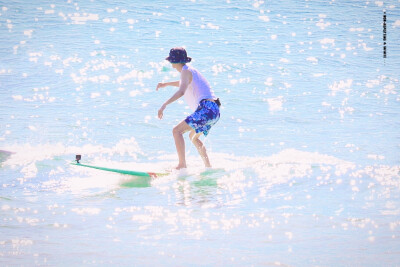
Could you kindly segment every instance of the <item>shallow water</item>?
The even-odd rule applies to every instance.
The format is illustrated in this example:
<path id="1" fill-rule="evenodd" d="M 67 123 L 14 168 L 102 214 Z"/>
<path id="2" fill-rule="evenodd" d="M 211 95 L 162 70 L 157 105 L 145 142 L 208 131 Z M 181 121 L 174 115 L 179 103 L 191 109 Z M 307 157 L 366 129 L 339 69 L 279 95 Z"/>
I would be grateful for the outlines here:
<path id="1" fill-rule="evenodd" d="M 279 2 L 245 1 L 119 1 L 112 4 L 99 1 L 69 2 L 29 1 L 0 2 L 0 167 L 0 265 L 149 265 L 160 264 L 174 266 L 192 265 L 333 266 L 399 266 L 400 207 L 399 192 L 400 180 L 399 83 L 400 63 L 400 1 L 287 1 Z M 188 170 L 156 179 L 143 179 L 71 166 L 76 154 L 83 154 L 83 162 L 107 167 L 157 172 L 171 169 L 177 162 L 171 129 L 190 112 L 182 101 L 167 106 L 162 122 L 156 118 L 158 108 L 175 90 L 169 87 L 155 93 L 156 83 L 177 79 L 178 75 L 164 59 L 173 46 L 185 46 L 194 66 L 205 75 L 222 101 L 221 118 L 205 141 L 215 170 L 205 171 L 194 147 L 187 140 Z M 386 23 L 386 45 L 383 40 L 383 24 Z"/>

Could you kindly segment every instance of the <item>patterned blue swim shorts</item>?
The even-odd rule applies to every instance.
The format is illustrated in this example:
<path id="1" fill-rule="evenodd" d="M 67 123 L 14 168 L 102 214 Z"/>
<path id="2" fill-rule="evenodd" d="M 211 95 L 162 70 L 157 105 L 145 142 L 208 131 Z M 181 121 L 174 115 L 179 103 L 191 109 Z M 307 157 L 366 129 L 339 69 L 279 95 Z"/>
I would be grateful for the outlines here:
<path id="1" fill-rule="evenodd" d="M 200 102 L 198 107 L 196 111 L 185 119 L 185 121 L 188 125 L 194 129 L 196 133 L 202 132 L 206 137 L 210 129 L 220 118 L 220 113 L 219 108 L 217 104 L 211 101 L 204 100 Z"/>

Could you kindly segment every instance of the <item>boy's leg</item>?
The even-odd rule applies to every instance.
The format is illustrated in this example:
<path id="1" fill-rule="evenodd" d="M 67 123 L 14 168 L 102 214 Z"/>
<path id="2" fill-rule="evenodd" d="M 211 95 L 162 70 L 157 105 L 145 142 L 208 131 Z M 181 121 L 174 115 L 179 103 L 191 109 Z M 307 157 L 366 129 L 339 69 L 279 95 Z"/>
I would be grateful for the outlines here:
<path id="1" fill-rule="evenodd" d="M 178 169 L 186 168 L 185 149 L 185 144 L 183 136 L 184 133 L 193 129 L 184 121 L 183 121 L 177 125 L 173 128 L 173 134 L 175 142 L 177 152 L 179 161 L 178 166 L 175 168 Z"/>
<path id="2" fill-rule="evenodd" d="M 191 130 L 189 136 L 191 140 L 197 149 L 205 165 L 205 167 L 211 168 L 211 165 L 208 157 L 207 152 L 205 147 L 199 138 L 202 133 L 200 133 L 196 134 L 194 130 Z"/>

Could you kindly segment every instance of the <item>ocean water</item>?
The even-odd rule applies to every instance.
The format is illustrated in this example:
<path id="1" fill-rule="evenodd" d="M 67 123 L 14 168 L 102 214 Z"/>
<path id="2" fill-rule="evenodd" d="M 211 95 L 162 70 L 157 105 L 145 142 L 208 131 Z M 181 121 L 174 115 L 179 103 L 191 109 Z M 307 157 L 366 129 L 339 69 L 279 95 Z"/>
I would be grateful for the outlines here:
<path id="1" fill-rule="evenodd" d="M 7 266 L 155 266 L 400 266 L 400 83 L 400 1 L 240 1 L 236 0 L 214 1 L 42 1 L 0 1 L 0 266 Z M 193 60 L 191 64 L 203 73 L 222 102 L 221 118 L 204 141 L 215 169 L 205 171 L 197 152 L 186 136 L 188 169 L 155 179 L 132 177 L 72 166 L 76 154 L 82 154 L 82 162 L 108 167 L 155 172 L 170 169 L 178 164 L 171 129 L 191 112 L 182 100 L 168 106 L 161 121 L 156 118 L 158 109 L 177 89 L 169 87 L 155 92 L 157 82 L 177 80 L 180 76 L 164 59 L 174 46 L 184 46 Z"/>

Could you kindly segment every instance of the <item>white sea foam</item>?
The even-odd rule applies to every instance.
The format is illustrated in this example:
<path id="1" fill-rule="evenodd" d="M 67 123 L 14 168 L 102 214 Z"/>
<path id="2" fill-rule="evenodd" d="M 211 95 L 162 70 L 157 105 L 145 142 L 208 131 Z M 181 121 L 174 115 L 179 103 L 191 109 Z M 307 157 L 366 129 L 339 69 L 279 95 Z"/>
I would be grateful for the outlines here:
<path id="1" fill-rule="evenodd" d="M 97 92 L 92 92 L 90 97 L 93 98 L 97 98 L 101 96 L 101 94 Z"/>
<path id="2" fill-rule="evenodd" d="M 331 95 L 334 96 L 339 92 L 345 92 L 347 95 L 350 92 L 352 87 L 353 81 L 352 79 L 348 79 L 346 80 L 342 80 L 338 82 L 335 81 L 332 85 L 328 85 L 331 90 Z"/>
<path id="3" fill-rule="evenodd" d="M 81 147 L 73 146 L 66 146 L 61 143 L 51 144 L 43 144 L 34 146 L 30 144 L 14 145 L 4 147 L 4 150 L 15 152 L 4 162 L 5 166 L 24 166 L 28 165 L 32 162 L 41 161 L 63 155 L 70 155 L 81 154 L 90 156 L 97 153 L 113 155 L 113 154 L 120 155 L 130 155 L 133 159 L 137 158 L 137 154 L 143 153 L 134 137 L 127 139 L 123 139 L 118 142 L 112 147 L 106 147 L 99 145 L 94 145 L 88 144 Z"/>
<path id="4" fill-rule="evenodd" d="M 311 62 L 314 63 L 318 63 L 318 59 L 314 57 L 307 57 L 306 60 Z"/>
<path id="5" fill-rule="evenodd" d="M 335 45 L 335 39 L 331 38 L 323 38 L 325 39 L 321 39 L 320 42 L 322 45 L 326 45 L 329 44 L 333 46 Z"/>
<path id="6" fill-rule="evenodd" d="M 273 78 L 272 77 L 268 77 L 264 83 L 266 86 L 272 86 L 273 84 Z"/>
<path id="7" fill-rule="evenodd" d="M 320 20 L 318 20 L 320 21 L 316 23 L 316 26 L 323 30 L 330 26 L 332 24 L 329 22 L 324 22 L 324 20 L 322 19 Z"/>
<path id="8" fill-rule="evenodd" d="M 80 215 L 97 215 L 102 211 L 98 208 L 74 208 L 70 210 Z"/>
<path id="9" fill-rule="evenodd" d="M 201 29 L 206 29 L 206 28 L 214 30 L 219 30 L 220 28 L 220 27 L 211 23 L 209 23 L 201 25 Z"/>
<path id="10" fill-rule="evenodd" d="M 71 20 L 72 20 L 74 24 L 84 24 L 88 21 L 95 21 L 99 20 L 99 15 L 97 14 L 89 14 L 85 13 L 81 15 L 82 14 L 76 13 L 72 15 L 68 15 Z"/>
<path id="11" fill-rule="evenodd" d="M 283 100 L 284 102 L 283 96 L 278 96 L 280 97 L 272 98 L 268 98 L 267 100 L 269 107 L 269 109 L 271 112 L 280 111 L 283 109 Z"/>
<path id="12" fill-rule="evenodd" d="M 135 97 L 142 94 L 139 90 L 133 90 L 132 91 L 131 90 L 129 94 L 131 97 Z"/>

